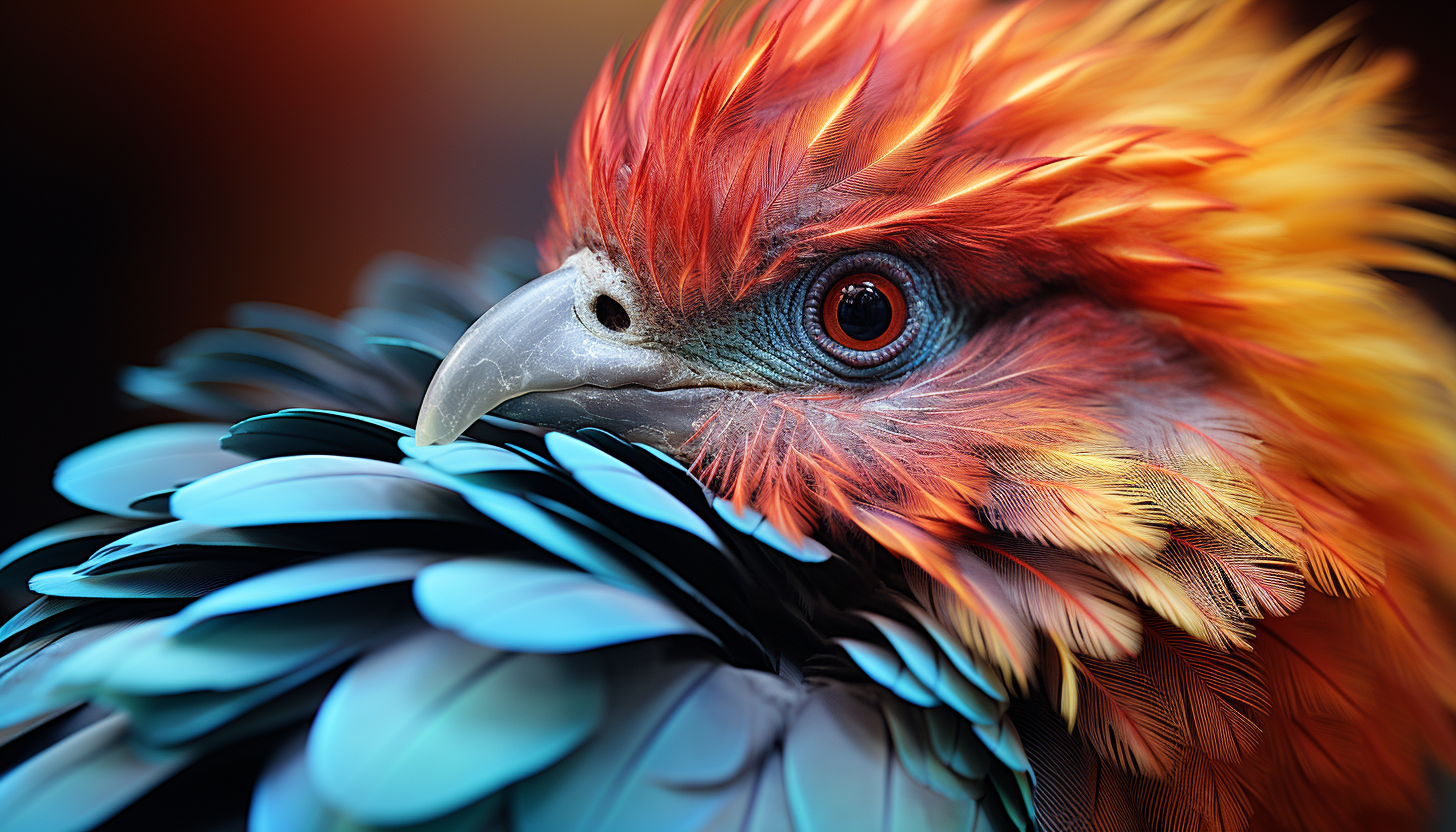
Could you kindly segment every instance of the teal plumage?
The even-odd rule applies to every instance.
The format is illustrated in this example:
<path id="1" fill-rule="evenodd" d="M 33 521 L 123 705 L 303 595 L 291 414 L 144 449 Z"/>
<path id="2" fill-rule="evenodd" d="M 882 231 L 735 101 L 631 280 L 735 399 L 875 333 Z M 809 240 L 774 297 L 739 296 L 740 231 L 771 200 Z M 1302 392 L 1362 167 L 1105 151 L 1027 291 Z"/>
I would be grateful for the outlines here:
<path id="1" fill-rule="evenodd" d="M 42 595 L 0 630 L 0 831 L 59 832 L 97 828 L 300 830 L 782 830 L 1028 830 L 1032 822 L 1030 762 L 1008 715 L 1009 697 L 991 672 L 919 610 L 897 569 L 835 556 L 811 540 L 795 545 L 750 509 L 740 514 L 664 456 L 594 429 L 558 434 L 487 417 L 453 445 L 416 448 L 409 428 L 434 365 L 466 326 L 528 273 L 521 245 L 497 244 L 473 273 L 454 273 L 398 256 L 375 268 L 344 323 L 276 306 L 244 306 L 231 329 L 204 333 L 178 345 L 164 367 L 127 373 L 131 394 L 215 421 L 155 425 L 98 443 L 59 465 L 56 489 L 95 515 L 35 534 L 0 555 L 0 579 Z"/>

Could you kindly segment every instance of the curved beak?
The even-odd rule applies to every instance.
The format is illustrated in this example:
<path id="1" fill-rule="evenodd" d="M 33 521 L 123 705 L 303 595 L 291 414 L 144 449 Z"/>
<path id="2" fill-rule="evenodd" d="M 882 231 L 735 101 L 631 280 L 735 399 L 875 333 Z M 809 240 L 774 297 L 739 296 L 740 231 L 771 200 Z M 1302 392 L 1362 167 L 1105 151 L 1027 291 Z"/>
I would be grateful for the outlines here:
<path id="1" fill-rule="evenodd" d="M 582 276 L 579 257 L 572 257 L 560 269 L 532 281 L 490 309 L 469 328 L 444 359 L 425 394 L 415 437 L 418 445 L 449 443 L 485 413 L 555 428 L 602 427 L 633 441 L 643 441 L 669 449 L 682 446 L 727 394 L 716 378 L 697 370 L 678 357 L 646 345 L 613 340 L 593 332 L 578 318 L 578 283 Z"/>

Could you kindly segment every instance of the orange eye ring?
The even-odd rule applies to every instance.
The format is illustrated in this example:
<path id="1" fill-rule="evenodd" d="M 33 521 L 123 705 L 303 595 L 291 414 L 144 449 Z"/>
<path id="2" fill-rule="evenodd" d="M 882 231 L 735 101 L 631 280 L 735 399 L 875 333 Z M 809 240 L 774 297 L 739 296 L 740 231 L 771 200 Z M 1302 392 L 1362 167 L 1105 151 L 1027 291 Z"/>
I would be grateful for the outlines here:
<path id="1" fill-rule="evenodd" d="M 825 333 L 839 345 L 856 351 L 874 351 L 893 343 L 906 330 L 907 306 L 903 293 L 893 281 L 879 274 L 864 272 L 843 276 L 825 293 L 822 311 L 822 322 Z"/>

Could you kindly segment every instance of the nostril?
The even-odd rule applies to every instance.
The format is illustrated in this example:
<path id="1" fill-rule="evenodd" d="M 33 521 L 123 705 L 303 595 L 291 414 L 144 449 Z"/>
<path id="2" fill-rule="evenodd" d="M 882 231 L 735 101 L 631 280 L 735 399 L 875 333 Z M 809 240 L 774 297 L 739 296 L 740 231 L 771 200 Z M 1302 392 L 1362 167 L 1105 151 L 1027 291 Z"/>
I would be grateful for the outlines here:
<path id="1" fill-rule="evenodd" d="M 604 294 L 597 297 L 594 304 L 594 308 L 597 319 L 604 327 L 614 332 L 620 332 L 629 328 L 631 324 L 630 317 L 622 305 L 610 296 Z"/>

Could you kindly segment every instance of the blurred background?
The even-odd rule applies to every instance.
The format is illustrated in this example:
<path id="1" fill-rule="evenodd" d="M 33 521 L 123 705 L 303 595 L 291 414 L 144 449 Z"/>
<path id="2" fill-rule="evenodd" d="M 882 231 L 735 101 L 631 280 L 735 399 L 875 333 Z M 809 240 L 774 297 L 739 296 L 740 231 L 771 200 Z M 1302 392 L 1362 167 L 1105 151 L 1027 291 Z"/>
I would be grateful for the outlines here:
<path id="1" fill-rule="evenodd" d="M 157 352 L 191 330 L 221 324 L 226 306 L 241 300 L 272 300 L 333 314 L 347 307 L 352 278 L 375 254 L 396 248 L 464 264 L 479 240 L 499 233 L 533 238 L 549 207 L 547 184 L 576 110 L 607 49 L 644 29 L 660 0 L 156 0 L 43 2 L 12 0 L 0 12 L 5 68 L 7 235 L 3 339 L 5 481 L 11 484 L 0 519 L 0 545 L 79 512 L 48 491 L 49 474 L 60 456 L 124 428 L 163 419 L 161 411 L 128 409 L 113 385 L 119 366 L 152 362 Z M 1416 127 L 1451 151 L 1456 130 L 1451 94 L 1456 78 L 1449 0 L 1370 4 L 1365 29 L 1374 42 L 1411 51 L 1422 71 L 1408 98 Z M 1297 0 L 1289 7 L 1297 26 L 1309 28 L 1349 5 L 1348 0 Z M 1449 315 L 1456 310 L 1456 294 L 1432 279 L 1416 285 Z"/>

